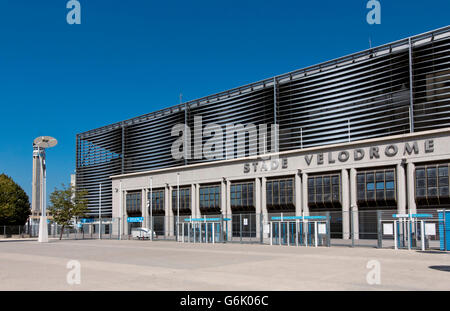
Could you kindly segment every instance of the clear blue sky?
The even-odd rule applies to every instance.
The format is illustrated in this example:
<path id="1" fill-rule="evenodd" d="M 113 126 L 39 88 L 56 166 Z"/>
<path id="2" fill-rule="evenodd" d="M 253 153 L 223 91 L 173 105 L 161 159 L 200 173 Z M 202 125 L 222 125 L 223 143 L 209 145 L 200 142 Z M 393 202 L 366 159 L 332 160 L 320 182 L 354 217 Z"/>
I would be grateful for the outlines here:
<path id="1" fill-rule="evenodd" d="M 69 25 L 66 21 L 66 0 L 0 0 L 0 90 L 1 122 L 0 171 L 13 177 L 31 196 L 32 156 L 32 142 L 35 137 L 43 135 L 55 136 L 59 141 L 58 146 L 48 151 L 48 193 L 63 182 L 68 183 L 75 168 L 75 134 L 81 132 L 176 104 L 181 91 L 185 100 L 190 100 L 366 49 L 370 38 L 374 46 L 449 25 L 450 0 L 381 0 L 381 25 L 368 25 L 366 21 L 366 0 L 326 1 L 233 1 L 221 1 L 81 0 L 81 25 Z"/>

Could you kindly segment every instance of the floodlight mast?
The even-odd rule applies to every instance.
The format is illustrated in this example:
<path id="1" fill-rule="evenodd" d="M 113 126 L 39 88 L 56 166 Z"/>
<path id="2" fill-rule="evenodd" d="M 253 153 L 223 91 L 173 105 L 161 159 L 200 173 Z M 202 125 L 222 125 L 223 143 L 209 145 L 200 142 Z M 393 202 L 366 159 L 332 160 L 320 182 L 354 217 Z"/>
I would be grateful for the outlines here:
<path id="1" fill-rule="evenodd" d="M 35 139 L 32 146 L 37 147 L 38 158 L 39 156 L 40 171 L 42 175 L 42 179 L 41 183 L 40 192 L 41 215 L 40 218 L 39 231 L 38 242 L 43 243 L 48 242 L 48 229 L 47 225 L 46 204 L 46 170 L 45 149 L 53 147 L 57 145 L 57 141 L 55 138 L 48 136 L 40 136 Z"/>

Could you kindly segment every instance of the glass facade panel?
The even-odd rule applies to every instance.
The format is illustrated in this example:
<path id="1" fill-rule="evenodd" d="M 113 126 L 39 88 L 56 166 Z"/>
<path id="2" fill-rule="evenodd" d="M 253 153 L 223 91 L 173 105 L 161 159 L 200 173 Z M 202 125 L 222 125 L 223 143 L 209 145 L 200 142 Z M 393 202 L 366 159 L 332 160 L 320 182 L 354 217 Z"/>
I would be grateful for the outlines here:
<path id="1" fill-rule="evenodd" d="M 141 193 L 140 191 L 138 192 L 131 192 L 126 194 L 126 207 L 127 215 L 130 216 L 141 216 Z"/>
<path id="2" fill-rule="evenodd" d="M 179 192 L 180 193 L 179 206 L 180 211 L 185 212 L 190 212 L 191 206 L 191 191 L 190 187 L 180 187 Z M 178 206 L 177 188 L 175 186 L 172 191 L 172 208 L 175 212 L 177 210 Z"/>
<path id="3" fill-rule="evenodd" d="M 165 213 L 165 193 L 164 189 L 158 189 L 154 190 L 153 188 L 152 193 L 152 206 L 151 204 L 152 209 L 152 213 L 163 214 Z M 150 191 L 148 191 L 148 202 L 150 202 Z M 148 208 L 150 214 L 150 204 Z"/>
<path id="4" fill-rule="evenodd" d="M 308 203 L 309 207 L 314 208 L 333 208 L 341 206 L 341 193 L 340 174 L 329 174 L 325 175 L 313 175 L 308 177 Z"/>
<path id="5" fill-rule="evenodd" d="M 231 192 L 230 194 L 236 199 L 231 202 L 231 206 L 232 210 L 236 211 L 253 210 L 254 208 L 254 184 L 253 180 L 248 182 L 241 182 L 232 184 L 231 189 L 230 187 Z M 272 192 L 267 193 L 267 197 L 272 197 Z"/>
<path id="6" fill-rule="evenodd" d="M 266 200 L 267 208 L 271 210 L 280 210 L 293 209 L 295 200 L 294 197 L 294 178 L 291 177 L 287 178 L 283 178 L 266 181 Z"/>
<path id="7" fill-rule="evenodd" d="M 363 207 L 368 207 L 391 206 L 394 208 L 396 205 L 396 194 L 395 169 L 378 169 L 376 170 L 361 171 L 357 173 L 357 190 L 358 192 L 357 196 L 358 206 Z"/>
<path id="8" fill-rule="evenodd" d="M 221 184 L 215 185 L 204 185 L 200 186 L 199 193 L 199 199 L 200 211 L 203 213 L 207 213 L 212 212 L 216 213 L 220 212 L 221 202 L 221 194 L 220 196 L 221 188 Z M 236 196 L 233 200 L 237 200 Z"/>
<path id="9" fill-rule="evenodd" d="M 449 164 L 429 164 L 431 165 L 418 166 L 416 167 L 415 176 L 415 185 L 416 203 L 420 206 L 437 206 L 445 204 L 450 204 L 449 189 Z"/>

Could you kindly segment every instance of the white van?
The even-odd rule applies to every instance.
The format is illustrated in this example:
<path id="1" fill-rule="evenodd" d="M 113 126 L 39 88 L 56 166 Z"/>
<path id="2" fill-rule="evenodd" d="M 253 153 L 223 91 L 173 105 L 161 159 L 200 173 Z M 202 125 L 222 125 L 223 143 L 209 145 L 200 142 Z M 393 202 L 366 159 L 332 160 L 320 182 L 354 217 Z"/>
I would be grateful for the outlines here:
<path id="1" fill-rule="evenodd" d="M 147 228 L 133 228 L 131 234 L 132 232 L 132 238 L 135 239 L 142 239 L 142 240 L 151 238 L 151 230 Z M 153 236 L 155 239 L 156 235 L 155 232 L 153 230 Z"/>

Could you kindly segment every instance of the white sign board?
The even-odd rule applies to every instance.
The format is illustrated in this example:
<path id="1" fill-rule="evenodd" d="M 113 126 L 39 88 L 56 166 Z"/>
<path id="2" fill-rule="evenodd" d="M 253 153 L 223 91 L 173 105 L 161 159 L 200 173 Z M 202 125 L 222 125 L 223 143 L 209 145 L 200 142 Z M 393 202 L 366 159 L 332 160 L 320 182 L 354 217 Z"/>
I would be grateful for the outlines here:
<path id="1" fill-rule="evenodd" d="M 248 218 L 244 218 L 243 221 L 243 225 L 246 226 L 248 225 Z"/>
<path id="2" fill-rule="evenodd" d="M 318 233 L 321 234 L 326 234 L 326 224 L 320 224 L 322 223 L 318 224 Z"/>
<path id="3" fill-rule="evenodd" d="M 395 217 L 398 218 L 409 218 L 409 214 L 395 214 Z"/>
<path id="4" fill-rule="evenodd" d="M 391 223 L 384 223 L 383 226 L 383 234 L 386 235 L 393 235 L 393 224 Z"/>
<path id="5" fill-rule="evenodd" d="M 269 234 L 270 232 L 270 227 L 267 223 L 266 225 L 265 223 L 264 227 L 263 231 L 264 229 L 264 234 Z"/>
<path id="6" fill-rule="evenodd" d="M 425 235 L 436 235 L 436 227 L 435 223 L 425 223 Z"/>

